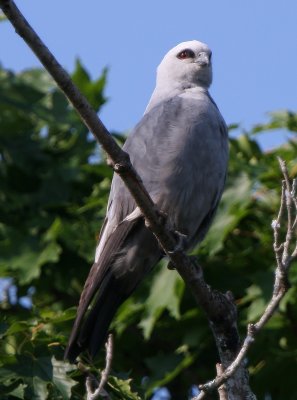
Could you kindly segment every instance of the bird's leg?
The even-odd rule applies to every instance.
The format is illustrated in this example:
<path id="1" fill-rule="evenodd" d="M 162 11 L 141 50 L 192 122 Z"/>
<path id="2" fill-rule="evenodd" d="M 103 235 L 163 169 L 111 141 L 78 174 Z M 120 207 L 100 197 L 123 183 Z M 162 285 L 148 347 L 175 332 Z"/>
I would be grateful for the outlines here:
<path id="1" fill-rule="evenodd" d="M 164 212 L 161 210 L 157 210 L 160 220 L 165 226 L 172 234 L 174 237 L 176 241 L 176 245 L 172 251 L 169 252 L 171 253 L 179 251 L 184 251 L 186 247 L 186 243 L 189 236 L 179 231 L 173 226 L 168 222 L 168 214 Z"/>

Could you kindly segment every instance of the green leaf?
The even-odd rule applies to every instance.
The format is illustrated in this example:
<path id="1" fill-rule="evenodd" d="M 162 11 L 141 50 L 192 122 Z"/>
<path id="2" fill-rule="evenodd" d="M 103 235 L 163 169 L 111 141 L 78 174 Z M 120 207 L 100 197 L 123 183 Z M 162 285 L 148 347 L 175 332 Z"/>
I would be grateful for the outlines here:
<path id="1" fill-rule="evenodd" d="M 18 76 L 19 76 L 23 83 L 24 83 L 29 86 L 34 88 L 39 91 L 41 91 L 46 94 L 47 94 L 49 90 L 56 86 L 53 80 L 49 74 L 48 73 L 48 72 L 43 69 L 35 68 L 37 69 L 30 69 L 22 71 Z"/>
<path id="2" fill-rule="evenodd" d="M 266 131 L 278 129 L 287 129 L 292 132 L 297 132 L 297 117 L 296 113 L 289 111 L 283 110 L 285 111 L 279 111 L 270 113 L 270 121 L 266 124 L 258 124 L 253 128 L 252 133 L 252 134 L 256 134 L 260 132 L 264 132 Z"/>
<path id="3" fill-rule="evenodd" d="M 68 372 L 73 370 L 74 366 L 69 364 L 64 361 L 60 361 L 56 360 L 53 356 L 52 360 L 53 370 L 53 376 L 52 381 L 55 387 L 55 391 L 59 393 L 62 397 L 64 400 L 68 400 L 70 398 L 71 394 L 71 390 L 74 385 L 76 385 L 76 382 L 67 375 Z"/>
<path id="4" fill-rule="evenodd" d="M 149 297 L 146 302 L 145 307 L 145 316 L 138 325 L 142 328 L 145 339 L 149 338 L 156 322 L 164 310 L 168 310 L 171 316 L 177 319 L 181 318 L 179 308 L 181 299 L 184 289 L 184 283 L 178 274 L 174 271 L 167 269 L 163 264 L 163 267 L 153 281 Z"/>
<path id="5" fill-rule="evenodd" d="M 29 384 L 26 391 L 26 398 L 29 395 L 32 400 L 42 400 L 46 398 L 48 393 L 47 385 L 46 381 L 38 377 L 33 375 L 31 380 L 30 378 L 29 380 Z"/>
<path id="6" fill-rule="evenodd" d="M 76 315 L 76 306 L 61 312 L 57 312 L 53 310 L 42 310 L 40 316 L 47 322 L 49 322 L 53 324 L 74 320 L 74 319 Z"/>
<path id="7" fill-rule="evenodd" d="M 7 21 L 7 18 L 2 12 L 1 10 L 0 15 L 0 22 Z"/>
<path id="8" fill-rule="evenodd" d="M 240 135 L 237 139 L 237 144 L 238 148 L 244 155 L 250 159 L 252 159 L 257 156 L 261 155 L 261 151 L 259 145 L 246 134 L 242 134 L 244 135 Z"/>
<path id="9" fill-rule="evenodd" d="M 76 65 L 74 73 L 72 74 L 72 78 L 78 87 L 87 98 L 91 105 L 98 111 L 100 106 L 104 104 L 106 100 L 103 94 L 103 90 L 105 86 L 106 82 L 107 73 L 107 69 L 104 69 L 101 76 L 98 80 L 92 82 L 89 74 L 82 64 L 78 58 L 76 61 Z"/>
<path id="10" fill-rule="evenodd" d="M 121 335 L 125 330 L 128 326 L 135 322 L 135 321 L 137 317 L 144 308 L 144 305 L 138 302 L 135 302 L 134 298 L 129 298 L 129 299 L 125 301 L 119 309 L 113 322 L 112 327 L 114 327 L 119 335 Z"/>
<path id="11" fill-rule="evenodd" d="M 0 368 L 1 377 L 12 381 L 21 378 L 24 384 L 23 388 L 25 388 L 25 398 L 28 398 L 36 400 L 43 400 L 47 398 L 49 392 L 49 388 L 65 400 L 69 399 L 71 392 L 71 388 L 77 383 L 66 374 L 76 368 L 65 362 L 56 360 L 54 357 L 44 356 L 39 357 L 26 355 L 26 356 L 17 356 L 17 364 L 11 364 L 4 368 Z"/>
<path id="12" fill-rule="evenodd" d="M 22 384 L 21 379 L 15 379 L 14 375 L 11 379 L 6 379 L 5 373 L 1 378 L 0 387 L 0 393 L 1 399 L 6 400 L 13 398 L 14 399 L 15 398 L 24 399 L 25 393 L 26 385 Z"/>
<path id="13" fill-rule="evenodd" d="M 7 330 L 6 329 L 5 335 L 11 335 L 16 333 L 23 332 L 28 328 L 28 322 L 26 321 L 17 321 L 13 323 L 12 323 Z"/>
<path id="14" fill-rule="evenodd" d="M 255 300 L 254 300 L 248 310 L 247 316 L 248 320 L 249 321 L 253 322 L 257 320 L 263 313 L 266 307 L 266 304 L 263 298 L 259 298 Z"/>
<path id="15" fill-rule="evenodd" d="M 110 376 L 108 383 L 108 387 L 110 388 L 112 392 L 115 396 L 115 399 L 126 400 L 141 400 L 141 398 L 137 393 L 132 390 L 131 385 L 131 379 L 127 379 L 125 380 L 114 376 Z"/>
<path id="16" fill-rule="evenodd" d="M 10 391 L 9 392 L 10 396 L 12 396 L 20 399 L 24 399 L 25 397 L 24 398 L 25 393 L 26 385 L 22 384 L 19 384 L 16 388 Z"/>
<path id="17" fill-rule="evenodd" d="M 14 253 L 9 256 L 8 251 L 10 249 L 6 249 L 6 255 L 0 256 L 0 270 L 6 271 L 11 270 L 17 271 L 17 275 L 20 284 L 26 284 L 40 276 L 42 266 L 47 263 L 54 263 L 58 261 L 61 248 L 56 242 L 50 242 L 43 245 L 35 240 L 28 239 L 27 242 L 21 243 Z"/>
<path id="18" fill-rule="evenodd" d="M 246 174 L 242 174 L 233 180 L 232 185 L 227 188 L 224 193 L 216 216 L 206 237 L 200 247 L 208 252 L 211 257 L 222 249 L 225 239 L 248 213 L 248 208 L 252 200 L 252 182 Z"/>
<path id="19" fill-rule="evenodd" d="M 147 394 L 151 394 L 153 390 L 157 387 L 163 386 L 167 384 L 175 378 L 182 371 L 190 366 L 194 361 L 195 357 L 186 351 L 176 352 L 172 354 L 167 354 L 161 353 L 153 357 L 146 359 L 145 362 L 149 368 L 152 372 L 150 379 L 152 382 L 148 384 L 147 390 Z"/>
<path id="20" fill-rule="evenodd" d="M 72 74 L 72 78 L 73 82 L 77 85 L 79 89 L 83 91 L 88 85 L 91 81 L 90 75 L 84 67 L 79 59 L 76 59 L 75 65 L 75 69 L 73 73 Z"/>

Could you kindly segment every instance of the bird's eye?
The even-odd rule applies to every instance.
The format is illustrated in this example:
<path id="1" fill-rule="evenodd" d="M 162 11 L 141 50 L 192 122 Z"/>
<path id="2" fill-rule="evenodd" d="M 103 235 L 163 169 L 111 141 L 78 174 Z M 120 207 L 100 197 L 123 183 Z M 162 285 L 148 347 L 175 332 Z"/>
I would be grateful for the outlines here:
<path id="1" fill-rule="evenodd" d="M 178 52 L 177 58 L 181 59 L 194 58 L 195 56 L 194 52 L 193 51 L 189 49 L 186 49 L 184 50 L 179 53 Z"/>

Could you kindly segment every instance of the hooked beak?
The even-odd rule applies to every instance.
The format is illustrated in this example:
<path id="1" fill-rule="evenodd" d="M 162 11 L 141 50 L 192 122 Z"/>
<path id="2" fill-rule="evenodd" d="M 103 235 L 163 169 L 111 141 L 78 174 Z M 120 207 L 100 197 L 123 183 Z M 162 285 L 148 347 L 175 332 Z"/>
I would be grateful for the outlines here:
<path id="1" fill-rule="evenodd" d="M 210 57 L 208 53 L 206 52 L 200 52 L 195 62 L 200 66 L 202 67 L 207 66 L 210 64 Z"/>

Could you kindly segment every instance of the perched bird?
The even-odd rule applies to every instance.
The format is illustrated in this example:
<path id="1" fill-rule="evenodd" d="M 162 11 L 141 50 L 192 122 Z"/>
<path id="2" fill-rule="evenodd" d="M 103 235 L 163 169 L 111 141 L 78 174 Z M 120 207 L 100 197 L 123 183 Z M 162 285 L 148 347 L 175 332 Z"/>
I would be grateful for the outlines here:
<path id="1" fill-rule="evenodd" d="M 167 53 L 158 68 L 156 87 L 143 116 L 126 141 L 123 148 L 129 154 L 133 165 L 141 177 L 146 188 L 159 210 L 167 215 L 169 225 L 182 235 L 185 250 L 189 249 L 201 241 L 209 228 L 223 191 L 228 161 L 228 138 L 226 125 L 215 103 L 209 94 L 208 89 L 212 81 L 212 53 L 206 44 L 194 40 L 179 44 Z M 105 218 L 96 250 L 95 260 L 85 284 L 78 307 L 77 315 L 64 357 L 73 362 L 82 351 L 87 350 L 90 356 L 94 356 L 106 338 L 110 324 L 118 308 L 131 294 L 141 281 L 164 255 L 155 237 L 146 226 L 143 218 L 132 197 L 119 176 L 114 174 Z"/>

